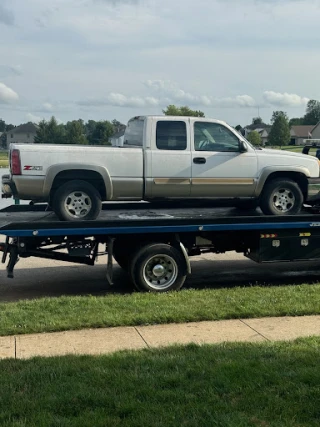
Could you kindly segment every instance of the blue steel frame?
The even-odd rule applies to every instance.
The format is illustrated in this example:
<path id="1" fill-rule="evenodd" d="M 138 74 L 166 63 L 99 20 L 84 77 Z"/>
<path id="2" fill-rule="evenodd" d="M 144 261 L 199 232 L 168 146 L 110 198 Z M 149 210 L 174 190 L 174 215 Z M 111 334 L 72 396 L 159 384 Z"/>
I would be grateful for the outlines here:
<path id="1" fill-rule="evenodd" d="M 307 229 L 320 227 L 320 222 L 304 222 L 300 221 L 298 222 L 260 223 L 230 224 L 208 224 L 202 225 L 201 223 L 197 225 L 148 226 L 112 227 L 86 228 L 70 228 L 66 227 L 58 228 L 35 229 L 29 228 L 22 230 L 0 230 L 0 234 L 12 237 L 33 237 L 70 236 L 90 236 L 107 235 L 105 236 L 132 234 L 182 233 L 190 233 L 202 231 L 261 231 L 291 229 Z"/>

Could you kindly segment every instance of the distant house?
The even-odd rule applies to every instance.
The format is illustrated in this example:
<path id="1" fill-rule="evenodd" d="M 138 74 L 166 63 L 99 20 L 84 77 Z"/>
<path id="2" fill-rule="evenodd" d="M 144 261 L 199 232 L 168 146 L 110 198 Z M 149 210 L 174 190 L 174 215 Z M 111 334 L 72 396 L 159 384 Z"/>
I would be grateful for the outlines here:
<path id="1" fill-rule="evenodd" d="M 259 133 L 261 138 L 261 145 L 263 145 L 263 146 L 267 145 L 271 126 L 263 123 L 258 123 L 260 124 L 253 124 L 249 125 L 244 128 L 244 136 L 247 138 L 250 133 L 250 132 L 255 131 Z"/>
<path id="2" fill-rule="evenodd" d="M 114 146 L 122 147 L 124 142 L 124 139 L 125 129 L 126 128 L 122 129 L 118 132 L 115 133 L 110 139 L 111 145 Z"/>
<path id="3" fill-rule="evenodd" d="M 7 145 L 8 147 L 10 143 L 33 143 L 37 132 L 37 125 L 31 122 L 28 122 L 28 123 L 20 125 L 11 130 L 7 132 Z"/>
<path id="4" fill-rule="evenodd" d="M 291 139 L 290 144 L 291 145 L 303 145 L 305 139 L 309 139 L 314 138 L 312 134 L 313 129 L 316 127 L 312 125 L 299 125 L 297 126 L 292 126 L 290 130 Z"/>

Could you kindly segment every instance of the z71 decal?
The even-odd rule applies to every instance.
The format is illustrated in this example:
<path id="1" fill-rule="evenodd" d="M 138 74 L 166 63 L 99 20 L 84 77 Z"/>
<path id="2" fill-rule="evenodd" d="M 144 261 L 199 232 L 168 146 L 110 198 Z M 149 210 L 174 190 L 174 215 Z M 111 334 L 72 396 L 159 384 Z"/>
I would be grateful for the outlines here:
<path id="1" fill-rule="evenodd" d="M 43 169 L 43 167 L 41 166 L 35 166 L 25 165 L 23 170 L 28 171 L 42 171 Z"/>

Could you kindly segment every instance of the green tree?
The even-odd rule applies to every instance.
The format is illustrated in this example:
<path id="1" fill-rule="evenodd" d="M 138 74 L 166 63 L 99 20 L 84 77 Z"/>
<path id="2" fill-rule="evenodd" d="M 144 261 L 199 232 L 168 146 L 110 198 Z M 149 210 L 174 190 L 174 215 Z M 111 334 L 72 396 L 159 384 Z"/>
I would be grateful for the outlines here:
<path id="1" fill-rule="evenodd" d="M 4 149 L 8 148 L 7 147 L 7 136 L 5 132 L 4 131 L 0 137 L 0 147 Z"/>
<path id="2" fill-rule="evenodd" d="M 257 146 L 261 145 L 261 135 L 256 131 L 251 131 L 248 135 L 247 139 L 248 139 L 249 142 L 255 146 Z"/>
<path id="3" fill-rule="evenodd" d="M 36 134 L 34 140 L 35 143 L 47 143 L 47 123 L 44 119 L 39 122 Z"/>
<path id="4" fill-rule="evenodd" d="M 254 125 L 263 124 L 263 121 L 261 117 L 254 117 L 252 120 L 252 124 Z"/>
<path id="5" fill-rule="evenodd" d="M 289 122 L 288 117 L 286 113 L 282 111 L 274 111 L 272 117 L 271 121 L 272 125 L 269 135 L 268 141 L 269 145 L 275 146 L 279 146 L 288 145 L 291 139 L 290 134 Z"/>
<path id="6" fill-rule="evenodd" d="M 163 113 L 168 116 L 184 116 L 201 117 L 205 117 L 205 115 L 202 111 L 198 110 L 193 110 L 191 109 L 187 106 L 178 107 L 174 105 L 169 105 L 164 111 L 163 109 Z"/>
<path id="7" fill-rule="evenodd" d="M 304 123 L 304 119 L 303 117 L 301 118 L 291 118 L 289 121 L 289 127 L 291 128 L 293 126 L 303 125 Z"/>
<path id="8" fill-rule="evenodd" d="M 92 145 L 112 145 L 109 141 L 110 137 L 114 134 L 114 128 L 111 122 L 107 121 L 98 121 L 100 122 L 96 122 L 95 127 L 93 131 L 89 136 L 88 134 L 89 144 Z"/>
<path id="9" fill-rule="evenodd" d="M 310 100 L 307 105 L 306 112 L 306 113 L 303 120 L 303 124 L 306 125 L 316 125 L 320 120 L 320 102 L 315 100 Z"/>
<path id="10" fill-rule="evenodd" d="M 6 124 L 6 126 L 5 131 L 8 132 L 13 129 L 15 128 L 15 126 L 11 124 Z"/>
<path id="11" fill-rule="evenodd" d="M 75 121 L 67 122 L 66 127 L 66 131 L 65 142 L 68 144 L 84 144 L 82 145 L 88 144 L 88 141 L 85 135 L 85 129 L 82 120 L 73 120 Z"/>
<path id="12" fill-rule="evenodd" d="M 113 121 L 111 122 L 114 128 L 114 133 L 119 132 L 126 127 L 125 125 L 118 121 L 119 120 L 113 119 L 115 120 L 111 120 Z"/>
<path id="13" fill-rule="evenodd" d="M 39 123 L 37 131 L 35 138 L 35 143 L 58 144 L 63 144 L 66 142 L 65 137 L 65 129 L 64 125 L 58 123 L 53 115 L 48 122 L 43 120 Z"/>
<path id="14" fill-rule="evenodd" d="M 52 144 L 63 144 L 66 142 L 65 139 L 65 129 L 64 125 L 58 123 L 55 117 L 53 115 L 49 121 L 48 121 L 47 125 L 47 129 L 48 139 L 47 143 Z"/>
<path id="15" fill-rule="evenodd" d="M 0 132 L 5 132 L 6 128 L 6 124 L 4 120 L 2 119 L 0 119 Z"/>
<path id="16" fill-rule="evenodd" d="M 84 124 L 86 133 L 87 137 L 88 136 L 93 133 L 94 130 L 97 122 L 93 120 L 88 120 L 88 122 Z"/>

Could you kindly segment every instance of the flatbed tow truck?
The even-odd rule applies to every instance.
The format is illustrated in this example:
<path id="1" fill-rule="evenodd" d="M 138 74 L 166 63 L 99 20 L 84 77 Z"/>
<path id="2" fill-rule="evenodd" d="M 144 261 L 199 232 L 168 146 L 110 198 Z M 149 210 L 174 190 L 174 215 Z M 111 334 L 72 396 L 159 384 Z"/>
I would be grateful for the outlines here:
<path id="1" fill-rule="evenodd" d="M 98 256 L 107 255 L 106 281 L 112 285 L 113 258 L 128 273 L 137 291 L 164 292 L 180 289 L 191 272 L 190 257 L 204 253 L 224 253 L 228 251 L 236 251 L 259 263 L 307 261 L 320 259 L 320 218 L 319 209 L 315 207 L 307 209 L 297 216 L 265 216 L 257 210 L 245 212 L 231 207 L 217 208 L 206 202 L 183 206 L 176 203 L 166 205 L 143 203 L 107 203 L 98 220 L 82 222 L 62 222 L 44 205 L 25 206 L 21 205 L 11 206 L 0 211 L 0 235 L 5 236 L 5 242 L 0 243 L 3 264 L 7 262 L 7 275 L 12 279 L 15 265 L 20 258 L 36 257 L 89 265 L 93 266 Z"/>

